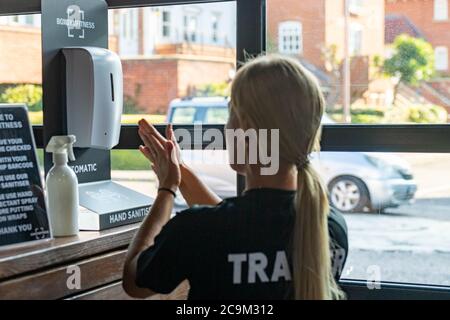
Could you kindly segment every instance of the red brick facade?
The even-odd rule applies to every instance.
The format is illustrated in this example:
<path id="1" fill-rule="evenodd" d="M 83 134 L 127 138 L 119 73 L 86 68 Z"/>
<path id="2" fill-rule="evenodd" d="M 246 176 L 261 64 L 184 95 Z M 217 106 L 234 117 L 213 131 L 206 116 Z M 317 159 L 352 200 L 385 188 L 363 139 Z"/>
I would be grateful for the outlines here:
<path id="1" fill-rule="evenodd" d="M 131 99 L 139 108 L 151 113 L 165 113 L 171 100 L 188 95 L 198 86 L 207 84 L 224 82 L 229 80 L 229 71 L 235 67 L 233 62 L 221 59 L 214 59 L 202 57 L 172 56 L 156 56 L 152 58 L 140 59 L 126 59 L 122 61 L 124 74 L 124 93 L 125 99 Z"/>
<path id="2" fill-rule="evenodd" d="M 322 50 L 327 47 L 336 46 L 338 59 L 343 58 L 344 48 L 344 0 L 268 0 L 267 6 L 268 10 L 267 18 L 268 24 L 268 43 L 276 49 L 278 41 L 278 27 L 281 22 L 290 21 L 296 21 L 301 22 L 302 26 L 303 50 L 302 57 L 320 68 L 325 69 L 325 64 L 322 54 Z M 376 0 L 367 0 L 364 4 L 364 9 L 360 14 L 350 13 L 349 22 L 360 25 L 362 29 L 362 42 L 360 55 L 369 57 L 371 58 L 376 55 L 383 55 L 384 51 L 384 5 L 382 1 Z"/>
<path id="3" fill-rule="evenodd" d="M 26 83 L 33 84 L 40 84 L 42 79 L 41 37 L 39 29 L 27 27 L 18 27 L 0 26 L 0 84 Z"/>
<path id="4" fill-rule="evenodd" d="M 307 0 L 303 1 L 295 0 L 267 0 L 267 19 L 268 43 L 276 52 L 278 48 L 278 27 L 281 22 L 290 21 L 302 22 L 303 32 L 303 56 L 310 62 L 319 67 L 323 67 L 323 61 L 321 57 L 321 48 L 325 43 L 326 24 L 325 21 L 325 4 L 326 0 Z"/>
<path id="5" fill-rule="evenodd" d="M 166 109 L 169 101 L 177 96 L 177 83 L 178 79 L 177 68 L 177 61 L 172 59 L 162 60 L 164 59 L 149 59 L 143 60 L 136 59 L 132 60 L 122 60 L 124 79 L 124 95 L 125 101 L 131 99 L 130 103 L 134 103 L 140 108 L 152 113 L 163 113 Z"/>
<path id="6" fill-rule="evenodd" d="M 416 27 L 418 27 L 423 34 L 427 41 L 431 43 L 433 47 L 440 46 L 446 46 L 450 52 L 450 19 L 443 21 L 436 21 L 434 18 L 434 0 L 386 0 L 386 13 L 404 15 L 408 17 Z M 450 69 L 445 73 L 450 76 Z M 450 11 L 450 0 L 448 4 Z M 449 66 L 450 64 L 450 54 L 449 56 Z"/>

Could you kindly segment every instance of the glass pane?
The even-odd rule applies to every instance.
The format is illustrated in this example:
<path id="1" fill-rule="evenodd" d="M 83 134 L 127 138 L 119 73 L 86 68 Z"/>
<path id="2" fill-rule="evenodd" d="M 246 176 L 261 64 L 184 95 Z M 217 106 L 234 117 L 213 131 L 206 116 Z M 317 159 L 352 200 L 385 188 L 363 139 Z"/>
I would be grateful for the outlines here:
<path id="1" fill-rule="evenodd" d="M 122 62 L 124 77 L 124 110 L 123 123 L 134 124 L 144 115 L 153 123 L 161 123 L 175 116 L 172 122 L 185 124 L 206 121 L 206 114 L 197 112 L 192 116 L 191 111 L 177 111 L 177 115 L 173 114 L 175 106 L 192 107 L 191 103 L 195 98 L 195 107 L 206 107 L 210 98 L 229 97 L 229 85 L 235 72 L 236 46 L 236 2 L 217 2 L 212 3 L 135 8 L 131 9 L 115 9 L 109 11 L 110 35 L 116 42 L 116 47 Z M 219 119 L 222 123 L 224 118 Z"/>
<path id="2" fill-rule="evenodd" d="M 40 30 L 41 20 L 40 15 L 28 15 L 6 16 L 0 17 L 0 103 L 23 103 L 27 105 L 29 112 L 29 116 L 32 124 L 43 124 L 42 107 L 42 97 L 41 38 Z"/>
<path id="3" fill-rule="evenodd" d="M 326 101 L 326 110 L 330 118 L 336 123 L 381 124 L 425 124 L 448 123 L 450 108 L 450 56 L 446 53 L 450 47 L 450 21 L 448 17 L 448 1 L 421 1 L 333 0 L 323 1 L 267 0 L 267 51 L 288 55 L 298 60 L 319 79 Z"/>
<path id="4" fill-rule="evenodd" d="M 180 124 L 192 124 L 194 123 L 197 110 L 195 108 L 191 107 L 187 108 L 178 107 L 173 109 L 172 113 L 169 117 L 168 121 L 173 123 Z"/>
<path id="5" fill-rule="evenodd" d="M 349 242 L 349 255 L 341 278 L 369 281 L 381 281 L 450 286 L 450 192 L 448 163 L 450 163 L 450 154 L 409 154 L 350 152 L 323 152 L 313 157 L 313 163 L 328 187 L 331 205 L 343 212 L 348 226 Z"/>
<path id="6" fill-rule="evenodd" d="M 228 118 L 228 108 L 226 107 L 221 107 L 217 108 L 207 108 L 206 113 L 205 120 L 205 124 L 219 124 L 226 123 Z"/>
<path id="7" fill-rule="evenodd" d="M 197 4 L 109 10 L 110 35 L 116 42 L 116 47 L 122 62 L 124 77 L 124 112 L 122 123 L 135 124 L 143 117 L 153 124 L 168 122 L 179 124 L 207 123 L 212 124 L 224 124 L 227 118 L 228 108 L 229 84 L 235 72 L 236 46 L 236 2 L 216 2 L 208 4 Z M 222 197 L 236 195 L 235 175 L 227 165 L 226 151 L 208 151 L 183 151 L 183 158 L 206 183 Z M 150 167 L 148 160 L 137 151 L 124 150 L 114 151 L 112 153 L 112 175 L 114 180 L 138 191 L 155 196 L 156 178 Z M 134 38 L 129 36 L 126 30 L 133 30 L 134 26 L 139 26 Z M 186 205 L 181 196 L 177 198 L 177 204 L 180 208 Z M 221 172 L 222 176 L 217 176 L 214 172 Z"/>

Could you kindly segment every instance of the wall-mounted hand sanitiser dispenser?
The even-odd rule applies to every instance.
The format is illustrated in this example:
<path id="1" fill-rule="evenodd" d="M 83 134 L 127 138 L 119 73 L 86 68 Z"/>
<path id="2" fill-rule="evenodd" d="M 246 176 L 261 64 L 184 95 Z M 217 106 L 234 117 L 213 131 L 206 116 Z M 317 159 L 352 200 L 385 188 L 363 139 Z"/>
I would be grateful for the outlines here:
<path id="1" fill-rule="evenodd" d="M 66 62 L 67 133 L 76 136 L 77 140 L 75 147 L 82 148 L 111 149 L 119 142 L 122 108 L 123 110 L 123 78 L 121 61 L 117 54 L 107 49 L 95 47 L 67 47 L 62 49 Z"/>

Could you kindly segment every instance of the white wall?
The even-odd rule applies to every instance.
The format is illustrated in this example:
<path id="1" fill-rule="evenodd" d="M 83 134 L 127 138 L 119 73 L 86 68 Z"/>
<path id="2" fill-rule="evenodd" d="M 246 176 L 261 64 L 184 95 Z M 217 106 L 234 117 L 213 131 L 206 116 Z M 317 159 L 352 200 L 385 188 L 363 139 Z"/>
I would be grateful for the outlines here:
<path id="1" fill-rule="evenodd" d="M 141 9 L 144 15 L 143 46 L 145 55 L 151 55 L 154 51 L 155 46 L 159 44 L 174 44 L 186 42 L 193 42 L 198 44 L 211 45 L 236 48 L 236 7 L 234 2 L 227 2 L 225 3 L 214 3 L 198 5 L 183 5 L 159 7 L 149 7 Z M 138 10 L 136 9 L 121 9 L 114 11 L 118 18 L 109 20 L 115 21 L 114 31 L 119 38 L 120 48 L 120 54 L 130 56 L 138 54 L 138 14 L 130 14 L 130 10 Z M 163 36 L 163 20 L 164 12 L 168 12 L 169 21 L 166 25 L 166 31 L 169 30 L 169 36 Z M 213 17 L 217 17 L 217 25 L 216 40 L 213 36 Z M 129 24 L 127 33 L 125 34 L 124 22 Z M 188 40 L 186 40 L 186 31 L 188 34 Z M 185 26 L 187 18 L 188 28 Z M 127 17 L 131 17 L 131 21 L 129 21 Z"/>

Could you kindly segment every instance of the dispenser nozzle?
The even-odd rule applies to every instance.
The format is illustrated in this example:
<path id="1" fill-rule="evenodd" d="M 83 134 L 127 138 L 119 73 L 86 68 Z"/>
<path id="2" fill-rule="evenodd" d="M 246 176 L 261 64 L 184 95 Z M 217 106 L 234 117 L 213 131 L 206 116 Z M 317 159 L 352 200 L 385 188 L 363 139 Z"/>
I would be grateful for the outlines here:
<path id="1" fill-rule="evenodd" d="M 46 148 L 46 151 L 49 152 L 57 154 L 67 154 L 69 159 L 70 160 L 74 162 L 75 158 L 73 150 L 73 145 L 76 141 L 76 137 L 73 135 L 68 135 L 66 136 L 53 136 L 50 140 Z"/>

